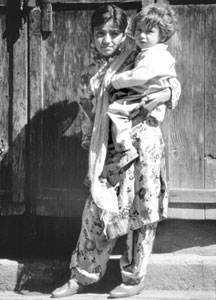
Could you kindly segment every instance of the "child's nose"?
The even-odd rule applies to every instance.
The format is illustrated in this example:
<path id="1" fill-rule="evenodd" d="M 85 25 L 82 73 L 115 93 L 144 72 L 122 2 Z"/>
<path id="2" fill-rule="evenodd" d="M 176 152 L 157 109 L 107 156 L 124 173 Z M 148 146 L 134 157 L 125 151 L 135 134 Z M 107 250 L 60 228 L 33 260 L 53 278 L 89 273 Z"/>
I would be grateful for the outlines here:
<path id="1" fill-rule="evenodd" d="M 146 38 L 146 33 L 145 32 L 141 32 L 140 36 L 143 38 Z"/>

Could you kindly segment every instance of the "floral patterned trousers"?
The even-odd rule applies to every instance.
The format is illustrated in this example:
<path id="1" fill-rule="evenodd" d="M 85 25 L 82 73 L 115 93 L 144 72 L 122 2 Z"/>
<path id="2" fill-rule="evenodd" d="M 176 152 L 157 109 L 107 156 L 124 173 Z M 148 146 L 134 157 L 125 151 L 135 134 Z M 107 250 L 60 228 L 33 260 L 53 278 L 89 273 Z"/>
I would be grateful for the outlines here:
<path id="1" fill-rule="evenodd" d="M 104 231 L 104 224 L 101 220 L 101 211 L 94 202 L 90 195 L 87 201 L 83 212 L 82 221 L 82 226 L 79 238 L 75 249 L 72 254 L 71 262 L 70 266 L 71 270 L 71 278 L 75 278 L 78 282 L 84 285 L 88 285 L 98 282 L 102 277 L 106 270 L 108 261 L 116 242 L 117 237 L 123 235 L 127 234 L 127 249 L 120 259 L 120 266 L 123 283 L 132 284 L 137 284 L 144 279 L 156 232 L 157 223 L 167 217 L 168 197 L 166 178 L 165 153 L 165 147 L 159 126 L 151 118 L 133 128 L 133 136 L 134 146 L 139 150 L 139 160 L 125 172 L 125 177 L 120 184 L 120 188 L 118 196 L 119 216 L 113 220 L 111 227 Z"/>
<path id="2" fill-rule="evenodd" d="M 90 197 L 87 200 L 83 213 L 81 232 L 75 249 L 72 254 L 71 262 L 70 266 L 71 270 L 71 278 L 76 280 L 83 285 L 89 285 L 98 282 L 103 276 L 106 270 L 108 261 L 117 239 L 107 240 L 106 236 L 103 233 L 103 229 L 99 217 L 99 210 Z M 127 249 L 120 259 L 120 265 L 122 278 L 122 282 L 129 284 L 136 284 L 143 280 L 145 276 L 147 268 L 149 257 L 152 251 L 152 248 L 156 232 L 157 222 L 143 226 L 144 227 L 129 232 L 127 236 Z"/>

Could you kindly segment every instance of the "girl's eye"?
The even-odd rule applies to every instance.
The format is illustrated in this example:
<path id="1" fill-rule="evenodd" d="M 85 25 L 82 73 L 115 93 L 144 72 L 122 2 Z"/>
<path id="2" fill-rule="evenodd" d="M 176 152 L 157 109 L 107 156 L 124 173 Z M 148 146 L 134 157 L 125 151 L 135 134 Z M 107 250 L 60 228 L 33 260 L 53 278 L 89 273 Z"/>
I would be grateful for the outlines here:
<path id="1" fill-rule="evenodd" d="M 110 34 L 113 38 L 118 36 L 120 33 L 121 32 L 111 32 Z"/>
<path id="2" fill-rule="evenodd" d="M 97 31 L 96 33 L 96 37 L 103 37 L 104 36 L 104 32 L 102 31 Z"/>

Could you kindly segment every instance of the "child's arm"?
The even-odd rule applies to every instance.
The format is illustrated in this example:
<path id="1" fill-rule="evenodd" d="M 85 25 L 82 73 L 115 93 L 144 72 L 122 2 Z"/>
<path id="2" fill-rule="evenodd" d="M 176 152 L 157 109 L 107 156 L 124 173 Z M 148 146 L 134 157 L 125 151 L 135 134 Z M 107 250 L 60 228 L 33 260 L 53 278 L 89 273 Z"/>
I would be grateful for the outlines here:
<path id="1" fill-rule="evenodd" d="M 133 87 L 137 86 L 142 85 L 153 79 L 160 77 L 176 77 L 175 66 L 175 60 L 171 54 L 167 51 L 154 51 L 154 53 L 146 55 L 143 59 L 139 61 L 137 65 L 131 70 L 116 74 L 112 77 L 111 82 L 112 86 L 117 90 L 122 88 Z"/>
<path id="2" fill-rule="evenodd" d="M 111 85 L 109 85 L 113 87 L 117 90 L 122 88 L 131 87 L 137 86 L 143 84 L 149 80 L 153 78 L 157 75 L 153 69 L 146 66 L 139 66 L 141 67 L 137 67 L 132 70 L 127 71 L 117 74 L 114 75 L 111 80 Z"/>

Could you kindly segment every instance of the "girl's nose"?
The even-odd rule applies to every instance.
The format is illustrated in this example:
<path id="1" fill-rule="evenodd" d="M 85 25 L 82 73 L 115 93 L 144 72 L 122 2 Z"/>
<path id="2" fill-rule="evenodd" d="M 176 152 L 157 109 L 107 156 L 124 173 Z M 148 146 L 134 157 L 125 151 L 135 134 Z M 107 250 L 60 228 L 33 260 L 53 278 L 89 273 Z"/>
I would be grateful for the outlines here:
<path id="1" fill-rule="evenodd" d="M 111 39 L 111 38 L 110 34 L 106 34 L 104 37 L 104 43 L 110 43 Z"/>

